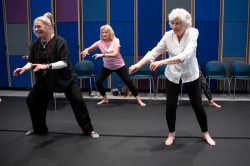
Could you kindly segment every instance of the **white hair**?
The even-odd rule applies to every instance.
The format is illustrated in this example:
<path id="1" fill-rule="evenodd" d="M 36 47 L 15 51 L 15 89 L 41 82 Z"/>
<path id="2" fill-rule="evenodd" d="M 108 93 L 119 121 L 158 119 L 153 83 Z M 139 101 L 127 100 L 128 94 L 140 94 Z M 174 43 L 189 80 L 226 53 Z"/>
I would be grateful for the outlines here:
<path id="1" fill-rule="evenodd" d="M 168 18 L 169 16 L 169 24 L 172 29 L 171 21 L 176 20 L 174 19 L 179 18 L 182 22 L 185 28 L 188 28 L 192 26 L 192 19 L 190 13 L 186 10 L 182 8 L 175 8 L 177 9 L 173 9 L 169 15 Z"/>
<path id="2" fill-rule="evenodd" d="M 53 18 L 51 13 L 48 12 L 46 13 L 42 16 L 40 16 L 35 19 L 33 25 L 34 23 L 33 30 L 34 32 L 37 37 L 36 31 L 35 33 L 35 29 L 34 25 L 35 27 L 35 22 L 37 21 L 41 21 L 45 26 L 50 27 L 50 29 L 54 34 L 54 25 Z"/>

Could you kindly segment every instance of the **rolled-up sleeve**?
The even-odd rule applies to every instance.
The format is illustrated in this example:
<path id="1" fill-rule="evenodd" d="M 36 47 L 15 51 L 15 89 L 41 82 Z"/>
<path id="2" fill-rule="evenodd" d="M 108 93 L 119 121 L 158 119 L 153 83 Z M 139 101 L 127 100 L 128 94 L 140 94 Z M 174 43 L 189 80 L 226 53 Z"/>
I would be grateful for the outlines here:
<path id="1" fill-rule="evenodd" d="M 182 53 L 181 51 L 181 53 L 177 55 L 178 57 L 181 61 L 185 61 L 185 60 L 190 58 L 193 54 L 194 55 L 195 50 L 196 52 L 197 45 L 197 41 L 199 34 L 198 30 L 193 28 L 191 32 L 190 33 L 190 37 L 188 43 L 184 49 Z"/>

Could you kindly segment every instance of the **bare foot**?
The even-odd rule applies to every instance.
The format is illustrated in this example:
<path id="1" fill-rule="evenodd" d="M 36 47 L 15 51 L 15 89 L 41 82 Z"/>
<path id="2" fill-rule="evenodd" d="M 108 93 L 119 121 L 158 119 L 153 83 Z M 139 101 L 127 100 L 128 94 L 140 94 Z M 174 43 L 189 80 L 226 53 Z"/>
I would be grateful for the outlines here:
<path id="1" fill-rule="evenodd" d="M 140 100 L 141 101 L 137 101 L 139 105 L 144 106 L 142 107 L 146 106 L 146 104 Z"/>
<path id="2" fill-rule="evenodd" d="M 147 105 L 143 102 L 142 101 L 139 96 L 135 96 L 137 103 L 142 106 L 146 106 Z"/>
<path id="3" fill-rule="evenodd" d="M 210 100 L 209 103 L 209 105 L 214 107 L 221 108 L 221 105 L 219 105 L 212 100 Z"/>
<path id="4" fill-rule="evenodd" d="M 209 132 L 204 132 L 203 135 L 204 142 L 205 140 L 207 144 L 208 143 L 210 145 L 214 146 L 216 144 L 214 140 L 212 139 L 208 133 Z"/>
<path id="5" fill-rule="evenodd" d="M 165 142 L 165 145 L 168 146 L 172 145 L 174 141 L 175 137 L 175 132 L 171 133 L 169 133 L 168 137 Z"/>
<path id="6" fill-rule="evenodd" d="M 99 105 L 110 103 L 109 102 L 109 100 L 108 99 L 105 99 L 101 100 L 101 101 L 96 104 Z"/>

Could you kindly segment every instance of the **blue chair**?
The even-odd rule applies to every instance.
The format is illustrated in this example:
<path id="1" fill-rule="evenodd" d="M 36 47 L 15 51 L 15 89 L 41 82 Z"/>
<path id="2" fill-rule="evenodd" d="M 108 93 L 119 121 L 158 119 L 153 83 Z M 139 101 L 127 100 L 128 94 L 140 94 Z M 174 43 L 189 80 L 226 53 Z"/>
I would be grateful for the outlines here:
<path id="1" fill-rule="evenodd" d="M 236 81 L 237 79 L 240 80 L 248 80 L 249 82 L 250 78 L 250 65 L 246 62 L 240 61 L 236 61 L 232 63 L 231 68 L 231 76 L 230 83 L 234 78 L 234 94 L 233 98 L 235 98 Z M 249 88 L 249 92 L 250 94 L 250 90 Z"/>
<path id="2" fill-rule="evenodd" d="M 166 79 L 165 72 L 164 74 L 166 66 L 159 66 L 157 70 L 158 74 L 156 88 L 156 97 L 154 98 L 157 98 L 158 90 L 159 86 L 158 88 L 159 84 L 158 86 L 159 82 L 159 79 L 165 80 Z"/>
<path id="3" fill-rule="evenodd" d="M 208 79 L 208 84 L 210 88 L 210 80 L 218 80 L 222 81 L 223 79 L 224 83 L 224 92 L 225 90 L 225 81 L 227 81 L 228 85 L 228 92 L 231 99 L 230 90 L 230 80 L 228 76 L 227 75 L 226 68 L 224 64 L 222 62 L 218 61 L 209 61 L 206 65 L 206 79 Z"/>
<path id="4" fill-rule="evenodd" d="M 94 72 L 94 63 L 92 61 L 88 60 L 84 60 L 79 62 L 75 65 L 75 72 L 77 76 L 77 78 L 81 80 L 84 79 L 89 79 L 90 87 L 90 95 L 91 99 L 93 97 L 92 90 L 92 79 L 94 80 L 94 84 L 96 82 Z M 96 91 L 97 93 L 97 90 Z"/>
<path id="5" fill-rule="evenodd" d="M 151 100 L 152 92 L 152 87 L 155 87 L 154 86 L 153 75 L 153 73 L 149 68 L 150 64 L 146 64 L 142 66 L 138 71 L 131 75 L 131 78 L 134 82 L 134 79 L 138 79 L 136 80 L 143 79 L 148 79 L 149 81 L 150 98 Z M 152 86 L 152 83 L 153 85 L 153 86 Z"/>

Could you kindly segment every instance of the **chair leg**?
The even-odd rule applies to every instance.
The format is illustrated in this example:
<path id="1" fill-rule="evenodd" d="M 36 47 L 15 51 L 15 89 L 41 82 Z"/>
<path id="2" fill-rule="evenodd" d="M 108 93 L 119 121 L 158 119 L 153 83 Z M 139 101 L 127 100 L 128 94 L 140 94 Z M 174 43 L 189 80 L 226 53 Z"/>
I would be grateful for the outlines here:
<path id="1" fill-rule="evenodd" d="M 231 101 L 231 97 L 230 86 L 230 82 L 229 78 L 227 78 L 228 84 L 228 91 L 230 99 Z"/>
<path id="2" fill-rule="evenodd" d="M 235 99 L 235 95 L 236 83 L 236 78 L 233 79 L 235 79 L 234 84 L 234 94 L 233 99 Z"/>
<path id="3" fill-rule="evenodd" d="M 57 106 L 56 97 L 56 93 L 55 92 L 53 93 L 54 99 L 54 106 L 55 112 L 57 110 Z"/>
<path id="4" fill-rule="evenodd" d="M 151 90 L 152 92 L 151 88 L 152 84 L 151 86 L 151 78 L 149 78 L 150 91 L 150 100 L 151 98 Z"/>
<path id="5" fill-rule="evenodd" d="M 90 96 L 92 100 L 92 84 L 91 77 L 89 78 L 90 84 Z"/>
<path id="6" fill-rule="evenodd" d="M 224 86 L 223 84 L 224 87 L 223 88 L 223 92 L 225 95 L 226 91 L 226 79 L 224 79 L 223 82 Z"/>
<path id="7" fill-rule="evenodd" d="M 158 89 L 159 77 L 157 79 L 157 83 L 155 93 L 155 99 L 157 99 L 158 91 Z"/>
<path id="8" fill-rule="evenodd" d="M 153 93 L 155 93 L 155 88 L 153 76 L 152 78 L 151 76 L 152 86 Z"/>

